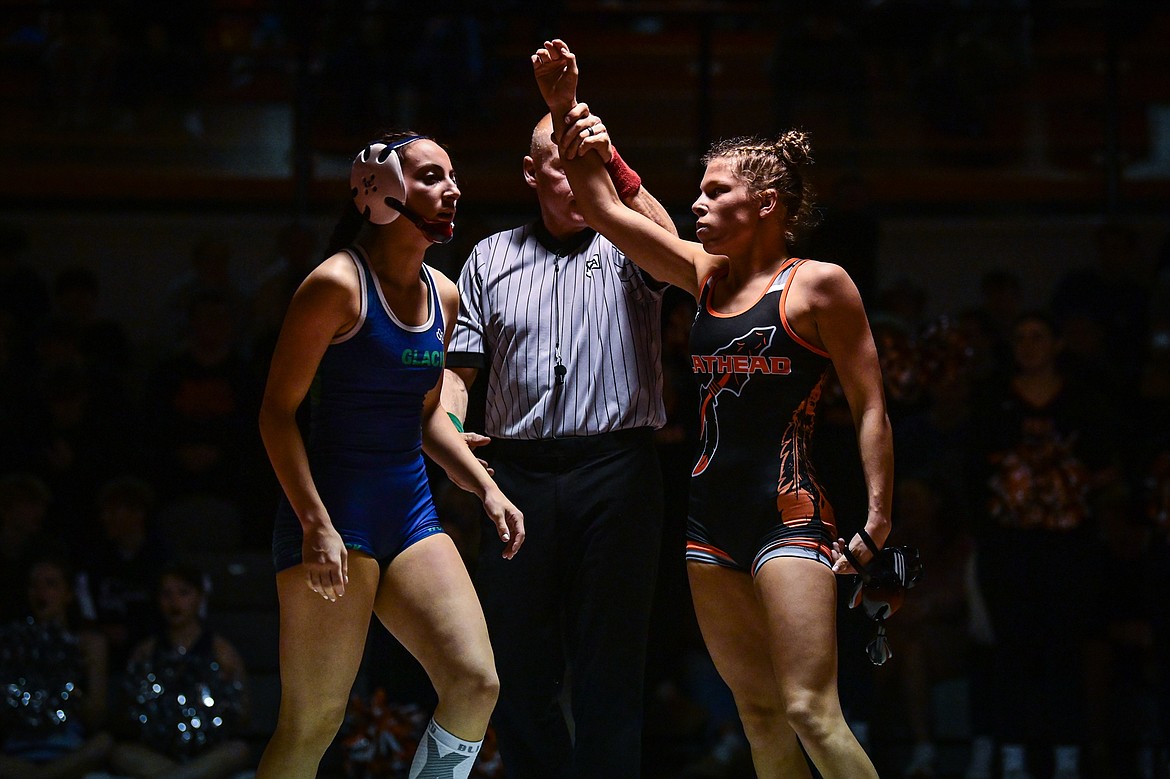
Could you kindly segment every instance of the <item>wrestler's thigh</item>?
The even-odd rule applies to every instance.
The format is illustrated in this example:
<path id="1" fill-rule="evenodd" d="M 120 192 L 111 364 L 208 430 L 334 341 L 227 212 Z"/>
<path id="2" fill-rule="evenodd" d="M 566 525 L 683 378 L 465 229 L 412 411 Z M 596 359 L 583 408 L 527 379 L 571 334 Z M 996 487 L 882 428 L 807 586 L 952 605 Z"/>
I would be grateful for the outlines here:
<path id="1" fill-rule="evenodd" d="M 283 705 L 316 707 L 321 700 L 347 700 L 364 651 L 374 599 L 380 575 L 378 562 L 363 553 L 350 551 L 348 557 L 348 582 L 344 595 L 333 603 L 308 588 L 303 565 L 297 565 L 277 573 L 277 588 L 280 607 L 280 670 Z"/>
<path id="2" fill-rule="evenodd" d="M 424 538 L 408 547 L 393 560 L 385 571 L 375 601 L 374 610 L 381 622 L 424 667 L 431 674 L 451 665 L 480 665 L 492 662 L 492 653 L 485 621 L 477 595 L 463 561 L 450 537 L 443 532 Z"/>
<path id="3" fill-rule="evenodd" d="M 767 631 L 767 616 L 760 603 L 750 576 L 747 572 L 708 563 L 688 562 L 687 569 L 695 611 L 707 650 L 721 676 L 740 702 L 744 697 L 774 696 L 773 671 Z"/>
<path id="4" fill-rule="evenodd" d="M 826 693 L 835 691 L 837 667 L 836 624 L 836 577 L 829 568 L 819 561 L 800 557 L 778 557 L 763 564 L 755 576 L 754 586 L 767 629 L 767 642 L 773 665 L 777 671 L 777 681 L 783 693 L 812 692 Z"/>

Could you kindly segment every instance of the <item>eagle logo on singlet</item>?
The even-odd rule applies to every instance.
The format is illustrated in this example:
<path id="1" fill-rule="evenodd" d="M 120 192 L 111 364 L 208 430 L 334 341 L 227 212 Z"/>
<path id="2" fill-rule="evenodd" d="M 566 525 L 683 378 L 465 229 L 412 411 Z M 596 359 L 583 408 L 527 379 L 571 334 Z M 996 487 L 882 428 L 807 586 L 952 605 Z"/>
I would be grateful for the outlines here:
<path id="1" fill-rule="evenodd" d="M 791 369 L 788 360 L 783 358 L 767 358 L 763 356 L 773 340 L 776 326 L 755 328 L 708 355 L 692 355 L 693 371 L 698 372 L 711 372 L 711 379 L 701 386 L 700 431 L 701 453 L 692 471 L 692 476 L 697 476 L 704 472 L 714 457 L 719 444 L 719 428 L 717 412 L 718 396 L 725 391 L 738 397 L 755 372 L 787 372 Z"/>

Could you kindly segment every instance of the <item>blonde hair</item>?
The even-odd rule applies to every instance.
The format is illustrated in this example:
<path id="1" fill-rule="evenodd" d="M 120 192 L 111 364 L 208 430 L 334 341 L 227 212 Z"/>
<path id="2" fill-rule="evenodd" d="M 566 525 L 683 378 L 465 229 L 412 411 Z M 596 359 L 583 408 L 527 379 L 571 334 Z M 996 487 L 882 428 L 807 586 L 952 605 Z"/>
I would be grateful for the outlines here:
<path id="1" fill-rule="evenodd" d="M 775 189 L 781 202 L 787 210 L 786 240 L 790 246 L 794 244 L 798 233 L 816 224 L 813 208 L 813 189 L 806 170 L 813 164 L 811 145 L 807 133 L 797 130 L 788 130 L 773 140 L 755 136 L 740 136 L 716 141 L 700 160 L 704 166 L 717 159 L 726 159 L 732 162 L 736 174 L 755 195 L 769 189 Z"/>

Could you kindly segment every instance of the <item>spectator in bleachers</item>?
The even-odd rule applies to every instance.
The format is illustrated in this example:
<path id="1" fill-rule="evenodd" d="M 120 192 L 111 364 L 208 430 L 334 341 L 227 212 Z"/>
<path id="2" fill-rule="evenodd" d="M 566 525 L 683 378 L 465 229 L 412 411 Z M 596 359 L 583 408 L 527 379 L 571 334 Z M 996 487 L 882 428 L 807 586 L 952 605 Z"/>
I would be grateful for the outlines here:
<path id="1" fill-rule="evenodd" d="M 164 503 L 195 495 L 209 495 L 236 507 L 248 485 L 242 482 L 246 443 L 252 432 L 252 421 L 259 406 L 250 368 L 238 336 L 238 311 L 231 300 L 215 290 L 202 290 L 190 301 L 187 311 L 189 321 L 179 346 L 155 364 L 147 385 L 147 401 L 150 411 L 152 443 L 157 471 L 153 480 L 160 489 Z"/>
<path id="2" fill-rule="evenodd" d="M 905 601 L 889 625 L 898 649 L 877 672 L 878 692 L 884 700 L 900 700 L 914 747 L 903 775 L 911 779 L 934 777 L 939 767 L 932 692 L 938 683 L 967 673 L 967 598 L 965 573 L 974 549 L 968 526 L 956 519 L 961 505 L 951 483 L 939 478 L 949 470 L 942 464 L 936 472 L 920 471 L 897 479 L 893 528 L 889 543 L 915 545 L 930 566 L 930 574 Z"/>
<path id="3" fill-rule="evenodd" d="M 122 667 L 132 647 L 158 627 L 154 594 L 159 576 L 173 555 L 151 521 L 156 497 L 152 486 L 136 477 L 121 476 L 104 483 L 97 497 L 98 532 L 84 535 L 76 548 L 75 557 L 79 560 L 78 587 L 79 602 L 84 614 L 106 637 L 109 643 L 113 667 Z"/>
<path id="4" fill-rule="evenodd" d="M 990 346 L 996 362 L 1006 371 L 1012 364 L 1011 334 L 1017 319 L 1023 308 L 1022 280 L 1016 271 L 1002 268 L 996 268 L 986 272 L 981 276 L 979 285 L 980 295 L 979 301 L 975 309 L 983 318 L 987 333 L 991 338 Z"/>
<path id="5" fill-rule="evenodd" d="M 924 384 L 919 373 L 916 351 L 916 329 L 900 316 L 887 314 L 885 308 L 880 308 L 872 317 L 872 333 L 881 363 L 884 390 L 892 423 L 906 415 L 916 413 L 922 409 L 924 402 Z"/>
<path id="6" fill-rule="evenodd" d="M 914 279 L 908 276 L 900 276 L 877 290 L 876 298 L 872 303 L 872 310 L 901 324 L 910 334 L 914 334 L 928 322 L 929 291 Z"/>
<path id="7" fill-rule="evenodd" d="M 925 668 L 906 662 L 906 650 L 894 667 L 908 672 L 897 673 L 915 746 L 906 774 L 928 775 L 935 767 L 929 688 L 944 677 L 963 674 L 968 682 L 973 753 L 968 779 L 989 779 L 994 747 L 988 735 L 992 722 L 988 712 L 988 646 L 990 641 L 980 593 L 974 583 L 975 549 L 968 503 L 955 497 L 970 495 L 968 460 L 976 386 L 987 386 L 1000 372 L 991 353 L 991 326 L 983 311 L 973 310 L 960 317 L 939 316 L 915 336 L 912 352 L 913 377 L 920 387 L 922 403 L 894 421 L 896 478 L 901 497 L 895 497 L 895 512 L 907 515 L 894 523 L 904 544 L 918 545 L 931 574 L 907 599 L 905 621 L 901 611 L 892 626 L 902 644 L 902 624 L 909 621 L 909 654 L 921 653 L 929 644 L 941 642 L 949 645 L 946 658 L 932 658 Z M 941 602 L 948 604 L 940 636 L 931 625 Z M 885 692 L 898 692 L 898 683 L 892 686 L 886 673 Z M 930 507 L 937 515 L 913 509 Z M 931 522 L 914 521 L 925 516 L 933 517 Z M 923 609 L 914 606 L 921 597 Z"/>
<path id="8" fill-rule="evenodd" d="M 964 779 L 993 779 L 993 768 L 997 762 L 995 733 L 998 707 L 994 662 L 995 639 L 985 599 L 976 577 L 980 566 L 978 559 L 978 546 L 976 542 L 964 574 L 967 603 L 967 682 L 970 749 Z M 977 537 L 972 533 L 972 541 Z"/>
<path id="9" fill-rule="evenodd" d="M 223 300 L 228 308 L 234 333 L 242 334 L 246 331 L 248 310 L 247 295 L 243 281 L 233 272 L 234 258 L 232 244 L 216 235 L 204 233 L 192 246 L 189 257 L 189 267 L 174 279 L 165 292 L 159 316 L 164 348 L 172 349 L 175 342 L 182 344 L 191 337 L 190 318 L 193 305 L 202 297 L 216 296 Z"/>
<path id="10" fill-rule="evenodd" d="M 1097 741 L 1093 767 L 1102 775 L 1111 770 L 1123 776 L 1158 776 L 1170 770 L 1170 623 L 1166 604 L 1170 599 L 1170 341 L 1153 330 L 1135 396 L 1118 405 L 1125 411 L 1125 491 L 1115 493 L 1106 513 L 1101 547 L 1109 585 L 1100 608 L 1107 614 L 1107 631 L 1104 637 L 1093 706 Z"/>
<path id="11" fill-rule="evenodd" d="M 1133 393 L 1147 341 L 1147 317 L 1151 285 L 1138 248 L 1137 234 L 1131 226 L 1117 222 L 1105 222 L 1094 233 L 1094 261 L 1090 265 L 1071 269 L 1058 279 L 1051 297 L 1050 307 L 1066 346 L 1064 358 L 1068 370 L 1096 376 L 1113 392 Z"/>
<path id="12" fill-rule="evenodd" d="M 1056 779 L 1076 779 L 1081 776 L 1081 755 L 1085 740 L 1086 651 L 1091 634 L 1100 630 L 1098 524 L 1095 501 L 1117 477 L 1118 432 L 1109 401 L 1096 388 L 1059 369 L 1060 338 L 1053 319 L 1038 311 L 1021 315 L 1012 334 L 1016 369 L 1008 382 L 981 400 L 973 426 L 972 504 L 980 511 L 977 539 L 979 587 L 986 601 L 995 638 L 996 719 L 1004 779 L 1031 777 L 1027 745 L 1047 745 L 1052 751 Z"/>
<path id="13" fill-rule="evenodd" d="M 262 269 L 250 292 L 250 316 L 253 345 L 252 352 L 263 365 L 263 377 L 267 376 L 267 362 L 284 318 L 289 303 L 298 286 L 320 260 L 320 241 L 313 229 L 303 221 L 292 221 L 280 227 L 275 237 L 272 256 L 269 263 Z"/>
<path id="14" fill-rule="evenodd" d="M 38 373 L 36 401 L 29 407 L 25 442 L 28 466 L 46 480 L 53 494 L 52 518 L 66 532 L 84 534 L 88 529 L 82 521 L 92 507 L 92 499 L 103 481 L 119 471 L 130 466 L 131 459 L 140 455 L 135 446 L 135 421 L 120 418 L 119 408 L 108 401 L 95 397 L 94 383 L 81 361 L 71 358 L 59 364 L 45 367 Z M 62 324 L 69 332 L 65 337 L 71 350 L 76 342 L 72 328 Z"/>
<path id="15" fill-rule="evenodd" d="M 969 438 L 972 433 L 972 359 L 974 355 L 966 329 L 954 318 L 941 315 L 916 335 L 904 361 L 916 387 L 913 393 L 919 402 L 893 421 L 898 447 L 895 454 L 896 472 L 937 475 L 952 493 L 966 494 L 967 488 L 964 479 Z M 968 517 L 953 517 L 952 521 L 968 520 Z"/>
<path id="16" fill-rule="evenodd" d="M 115 399 L 120 398 L 125 388 L 125 382 L 131 365 L 132 347 L 128 332 L 120 321 L 102 316 L 99 311 L 100 291 L 98 274 L 89 268 L 81 265 L 67 268 L 56 274 L 53 285 L 53 317 L 73 326 L 80 355 L 99 392 Z"/>
<path id="17" fill-rule="evenodd" d="M 207 627 L 208 584 L 203 572 L 178 563 L 167 568 L 158 581 L 156 607 L 162 618 L 162 628 L 135 647 L 122 679 L 128 738 L 115 744 L 109 760 L 114 771 L 136 779 L 225 779 L 246 767 L 250 759 L 249 745 L 239 736 L 248 715 L 247 673 L 241 656 L 230 640 Z"/>
<path id="18" fill-rule="evenodd" d="M 31 337 L 50 310 L 51 297 L 48 284 L 37 267 L 29 261 L 30 238 L 27 231 L 22 225 L 0 224 L 0 312 L 7 312 L 14 324 L 13 339 L 9 346 L 14 363 L 21 365 L 33 364 L 33 346 Z"/>
<path id="19" fill-rule="evenodd" d="M 69 565 L 64 558 L 45 554 L 35 560 L 22 580 L 26 595 L 20 599 L 29 616 L 5 624 L 0 631 L 0 689 L 4 689 L 4 705 L 0 707 L 0 779 L 77 779 L 104 765 L 113 741 L 105 729 L 108 668 L 106 645 L 102 635 L 84 626 L 76 612 Z"/>
<path id="20" fill-rule="evenodd" d="M 24 445 L 27 422 L 27 412 L 34 392 L 33 379 L 27 366 L 19 363 L 17 352 L 20 337 L 19 332 L 20 328 L 10 311 L 0 309 L 0 473 L 27 466 L 27 449 Z"/>
<path id="21" fill-rule="evenodd" d="M 0 561 L 6 574 L 0 578 L 0 622 L 22 617 L 25 609 L 28 567 L 34 555 L 49 546 L 52 535 L 45 523 L 52 497 L 50 490 L 42 479 L 30 472 L 16 471 L 0 476 Z"/>

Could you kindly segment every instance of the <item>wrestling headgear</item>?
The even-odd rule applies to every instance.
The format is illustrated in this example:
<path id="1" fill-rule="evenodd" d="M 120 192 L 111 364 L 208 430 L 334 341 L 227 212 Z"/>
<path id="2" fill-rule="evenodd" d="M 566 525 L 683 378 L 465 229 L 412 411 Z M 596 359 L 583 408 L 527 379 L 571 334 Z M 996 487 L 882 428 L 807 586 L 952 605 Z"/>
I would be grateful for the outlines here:
<path id="1" fill-rule="evenodd" d="M 400 159 L 397 150 L 427 136 L 409 136 L 387 143 L 377 141 L 371 142 L 355 157 L 351 168 L 350 185 L 356 208 L 373 224 L 384 225 L 393 222 L 400 214 L 406 216 L 432 243 L 445 244 L 453 238 L 453 221 L 426 220 L 406 206 L 406 186 Z"/>
<path id="2" fill-rule="evenodd" d="M 914 587 L 921 579 L 923 569 L 918 549 L 909 546 L 879 548 L 864 529 L 857 532 L 873 554 L 868 565 L 864 565 L 845 547 L 842 552 L 859 575 L 849 604 L 850 608 L 862 607 L 868 617 L 877 622 L 877 636 L 866 648 L 871 663 L 881 665 L 892 656 L 887 640 L 884 622 L 901 606 L 907 589 Z"/>

